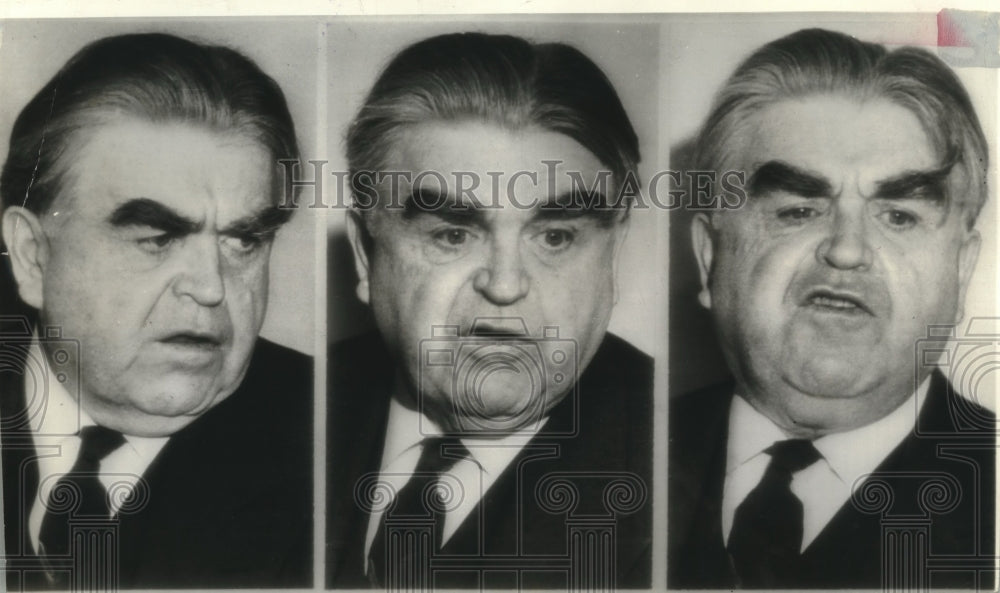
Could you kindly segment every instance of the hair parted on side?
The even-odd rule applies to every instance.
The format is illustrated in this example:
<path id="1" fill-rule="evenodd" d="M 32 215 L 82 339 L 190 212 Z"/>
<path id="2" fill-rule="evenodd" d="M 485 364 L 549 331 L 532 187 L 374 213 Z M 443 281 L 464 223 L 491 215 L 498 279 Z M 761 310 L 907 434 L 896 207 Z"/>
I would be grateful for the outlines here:
<path id="1" fill-rule="evenodd" d="M 924 49 L 905 47 L 890 51 L 881 45 L 860 41 L 845 34 L 819 29 L 808 29 L 799 31 L 765 45 L 756 51 L 737 68 L 717 95 L 709 116 L 698 137 L 695 153 L 695 167 L 703 170 L 722 171 L 732 169 L 739 159 L 740 151 L 752 150 L 746 143 L 746 135 L 756 113 L 780 101 L 820 94 L 842 94 L 862 101 L 883 98 L 909 110 L 917 117 L 943 165 L 953 165 L 948 180 L 948 206 L 960 208 L 969 226 L 973 225 L 987 197 L 988 148 L 984 134 L 967 92 L 955 74 L 941 59 Z"/>
<path id="2" fill-rule="evenodd" d="M 456 33 L 432 37 L 410 45 L 397 54 L 382 71 L 347 133 L 347 155 L 352 181 L 363 171 L 382 172 L 398 134 L 409 125 L 437 121 L 480 121 L 513 130 L 535 127 L 569 136 L 597 157 L 619 183 L 629 174 L 636 176 L 640 156 L 637 136 L 613 86 L 597 65 L 580 51 L 564 43 L 533 43 L 515 36 L 478 33 Z"/>
<path id="3" fill-rule="evenodd" d="M 294 127 L 285 98 L 277 83 L 247 57 L 227 47 L 203 45 L 168 34 L 146 33 L 107 37 L 91 43 L 76 53 L 22 110 L 12 129 L 9 154 L 0 179 L 0 197 L 3 207 L 18 205 L 40 214 L 46 211 L 62 189 L 63 178 L 70 165 L 72 145 L 86 129 L 118 116 L 131 116 L 157 123 L 180 122 L 196 124 L 221 133 L 238 133 L 258 141 L 271 152 L 277 172 L 277 160 L 300 158 Z"/>

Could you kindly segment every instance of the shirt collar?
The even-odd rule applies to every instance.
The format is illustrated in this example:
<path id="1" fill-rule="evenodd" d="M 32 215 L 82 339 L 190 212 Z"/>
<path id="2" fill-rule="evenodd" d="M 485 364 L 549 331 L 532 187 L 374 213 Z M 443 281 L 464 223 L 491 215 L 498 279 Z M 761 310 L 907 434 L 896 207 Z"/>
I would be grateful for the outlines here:
<path id="1" fill-rule="evenodd" d="M 727 474 L 759 455 L 775 442 L 787 438 L 774 422 L 751 406 L 742 396 L 736 395 L 731 406 L 729 421 L 729 437 L 727 447 Z"/>
<path id="2" fill-rule="evenodd" d="M 849 484 L 861 477 L 870 474 L 913 429 L 918 415 L 926 399 L 931 378 L 929 375 L 903 404 L 882 418 L 870 424 L 848 431 L 829 434 L 817 439 L 814 444 L 840 479 Z"/>
<path id="3" fill-rule="evenodd" d="M 384 451 L 380 469 L 384 471 L 396 460 L 420 445 L 425 438 L 443 435 L 443 431 L 437 424 L 419 412 L 405 406 L 394 397 L 390 401 Z M 501 473 L 516 455 L 547 422 L 548 418 L 501 438 L 486 438 L 466 437 L 459 440 L 468 449 L 472 460 L 487 474 L 492 475 Z"/>
<path id="4" fill-rule="evenodd" d="M 417 411 L 409 408 L 400 403 L 396 397 L 391 397 L 390 403 L 383 456 L 381 465 L 381 469 L 386 469 L 395 460 L 412 449 L 419 446 L 424 437 L 439 435 L 442 433 L 439 427 Z"/>
<path id="5" fill-rule="evenodd" d="M 840 479 L 847 483 L 852 482 L 858 477 L 872 472 L 906 436 L 915 426 L 917 416 L 925 401 L 930 381 L 928 376 L 909 398 L 889 414 L 870 424 L 847 431 L 825 435 L 815 440 L 814 445 Z M 729 420 L 729 436 L 727 447 L 727 473 L 753 459 L 774 443 L 788 438 L 772 420 L 754 408 L 738 393 L 733 399 Z"/>
<path id="6" fill-rule="evenodd" d="M 77 434 L 82 427 L 96 425 L 85 411 L 81 409 L 76 398 L 72 397 L 52 369 L 36 335 L 32 342 L 28 354 L 28 360 L 39 361 L 44 368 L 42 375 L 44 381 L 39 385 L 33 385 L 26 381 L 25 390 L 34 388 L 37 393 L 26 393 L 26 403 L 33 412 L 29 420 L 31 431 L 37 436 L 72 436 Z M 36 407 L 35 399 L 41 398 Z"/>

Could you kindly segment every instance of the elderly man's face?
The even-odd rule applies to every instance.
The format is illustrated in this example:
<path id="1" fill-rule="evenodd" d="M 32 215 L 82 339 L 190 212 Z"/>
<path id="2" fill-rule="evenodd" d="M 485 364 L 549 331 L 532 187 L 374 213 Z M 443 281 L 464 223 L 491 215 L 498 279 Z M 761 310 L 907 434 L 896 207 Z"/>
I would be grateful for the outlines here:
<path id="1" fill-rule="evenodd" d="M 512 430 L 540 419 L 567 394 L 603 339 L 615 296 L 615 255 L 624 233 L 623 212 L 543 209 L 538 206 L 570 192 L 569 171 L 578 172 L 589 186 L 603 167 L 593 155 L 568 136 L 540 130 L 510 131 L 494 125 L 465 122 L 423 124 L 406 129 L 394 146 L 387 169 L 412 172 L 437 171 L 449 182 L 448 196 L 437 196 L 442 184 L 427 175 L 417 189 L 402 185 L 404 208 L 373 210 L 364 231 L 355 217 L 350 217 L 361 278 L 360 297 L 372 305 L 379 330 L 402 362 L 402 388 L 416 397 L 417 403 L 447 430 Z M 466 196 L 459 201 L 469 208 L 456 208 L 455 171 L 473 173 L 481 182 L 474 192 L 477 204 Z M 558 174 L 550 180 L 544 160 L 562 160 Z M 442 208 L 419 208 L 411 197 L 416 190 L 426 206 L 441 199 Z M 371 234 L 371 248 L 367 252 L 360 234 Z M 510 195 L 507 187 L 517 172 L 526 172 L 517 178 Z M 453 326 L 449 330 L 433 330 L 440 325 Z M 527 173 L 537 175 L 537 183 L 528 179 Z"/>
<path id="2" fill-rule="evenodd" d="M 756 117 L 742 143 L 743 160 L 737 166 L 748 172 L 750 198 L 743 210 L 698 219 L 693 232 L 706 286 L 700 299 L 712 309 L 730 365 L 736 374 L 742 394 L 789 433 L 806 435 L 844 430 L 872 422 L 899 406 L 914 390 L 916 342 L 927 335 L 928 325 L 953 323 L 960 319 L 964 294 L 978 251 L 978 234 L 966 230 L 957 208 L 947 209 L 941 163 L 919 121 L 910 111 L 880 98 L 863 102 L 837 96 L 816 96 L 774 104 Z"/>
<path id="3" fill-rule="evenodd" d="M 71 392 L 80 394 L 82 406 L 98 423 L 136 435 L 163 435 L 181 428 L 234 392 L 244 376 L 266 308 L 269 251 L 274 230 L 272 199 L 273 162 L 260 144 L 239 136 L 223 135 L 185 124 L 159 124 L 124 117 L 80 132 L 63 190 L 39 222 L 47 243 L 39 253 L 40 286 L 21 275 L 22 295 L 40 310 L 43 323 L 61 327 L 64 336 L 80 340 L 80 385 L 70 385 Z"/>

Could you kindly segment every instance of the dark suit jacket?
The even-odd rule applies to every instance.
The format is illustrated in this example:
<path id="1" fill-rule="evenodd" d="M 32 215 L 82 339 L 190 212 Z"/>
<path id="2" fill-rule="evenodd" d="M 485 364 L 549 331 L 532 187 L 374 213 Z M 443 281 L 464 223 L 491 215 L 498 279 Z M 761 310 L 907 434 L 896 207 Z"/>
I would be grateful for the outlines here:
<path id="1" fill-rule="evenodd" d="M 170 438 L 143 476 L 148 486 L 148 500 L 136 513 L 118 516 L 119 588 L 298 587 L 312 586 L 312 359 L 262 339 L 258 340 L 246 378 L 235 393 Z M 27 520 L 37 491 L 38 469 L 24 410 L 24 340 L 0 342 L 0 352 L 4 361 L 21 360 L 0 370 L 0 414 L 2 425 L 3 499 L 6 554 L 37 566 L 27 530 Z M 41 573 L 23 574 L 7 571 L 8 590 L 19 590 L 22 575 L 24 585 L 33 588 L 44 584 Z"/>
<path id="2" fill-rule="evenodd" d="M 935 373 L 915 429 L 879 466 L 803 553 L 803 588 L 881 588 L 885 580 L 934 587 L 992 587 L 994 546 L 996 423 L 994 414 L 961 398 L 942 375 Z M 669 468 L 668 585 L 673 588 L 731 588 L 739 586 L 722 539 L 721 510 L 726 458 L 729 406 L 734 393 L 732 383 L 676 398 L 671 402 Z M 918 540 L 927 546 L 922 553 L 903 553 L 911 568 L 928 570 L 920 573 L 889 572 L 883 568 L 897 558 L 893 545 Z M 922 534 L 912 541 L 897 536 Z"/>
<path id="3" fill-rule="evenodd" d="M 615 525 L 617 556 L 614 572 L 618 587 L 649 587 L 651 555 L 652 360 L 618 337 L 608 335 L 579 381 L 577 406 L 568 397 L 554 408 L 547 423 L 488 490 L 477 512 L 465 520 L 441 552 L 446 555 L 514 556 L 516 566 L 528 567 L 534 555 L 536 571 L 522 573 L 524 587 L 567 587 L 567 574 L 552 563 L 538 562 L 537 556 L 567 556 L 568 524 L 589 512 L 609 518 Z M 354 488 L 365 474 L 378 473 L 386 434 L 387 413 L 395 374 L 383 345 L 374 333 L 333 346 L 329 355 L 331 396 L 329 433 L 328 583 L 336 587 L 365 587 L 370 584 L 364 573 L 364 550 L 369 514 L 355 503 Z M 603 498 L 614 475 L 629 474 L 632 487 L 639 480 L 643 498 L 625 512 L 607 514 Z M 579 491 L 579 506 L 571 513 L 546 511 L 538 501 L 558 496 L 545 490 L 558 471 Z M 434 580 L 437 587 L 477 586 L 474 574 L 451 571 Z M 492 572 L 484 577 L 483 586 L 516 587 L 513 573 Z M 554 435 L 575 428 L 576 432 L 567 438 Z"/>

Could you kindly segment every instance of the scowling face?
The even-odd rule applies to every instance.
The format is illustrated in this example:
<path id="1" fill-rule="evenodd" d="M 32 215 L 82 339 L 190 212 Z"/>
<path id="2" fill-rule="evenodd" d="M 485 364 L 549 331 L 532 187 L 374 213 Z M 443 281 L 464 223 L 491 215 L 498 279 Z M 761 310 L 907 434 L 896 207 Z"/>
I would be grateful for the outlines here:
<path id="1" fill-rule="evenodd" d="M 274 165 L 267 150 L 254 140 L 180 123 L 156 123 L 123 117 L 81 131 L 72 146 L 75 152 L 62 188 L 48 211 L 38 216 L 22 208 L 9 208 L 4 221 L 5 238 L 11 247 L 22 298 L 39 309 L 43 324 L 62 327 L 62 336 L 80 341 L 80 384 L 67 386 L 97 423 L 134 435 L 166 435 L 178 430 L 230 395 L 243 379 L 265 313 L 270 245 L 276 228 L 272 195 Z"/>
<path id="2" fill-rule="evenodd" d="M 847 96 L 816 95 L 779 102 L 759 112 L 740 141 L 743 158 L 735 167 L 747 171 L 749 199 L 743 209 L 696 219 L 692 232 L 703 279 L 702 303 L 712 311 L 727 359 L 737 378 L 739 392 L 790 434 L 808 436 L 845 430 L 873 422 L 899 406 L 915 390 L 915 346 L 932 325 L 959 321 L 965 292 L 978 252 L 978 233 L 967 229 L 958 208 L 948 208 L 945 168 L 917 118 L 909 111 L 884 99 L 858 100 Z"/>

